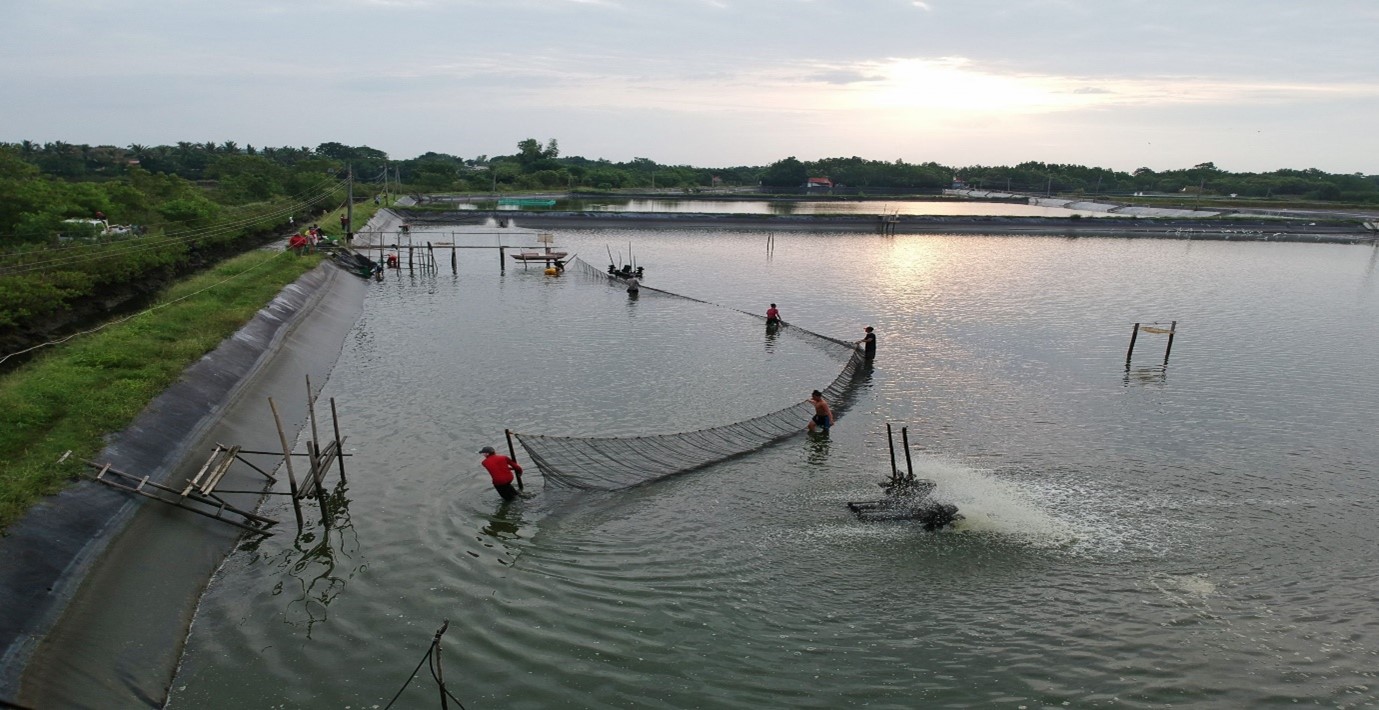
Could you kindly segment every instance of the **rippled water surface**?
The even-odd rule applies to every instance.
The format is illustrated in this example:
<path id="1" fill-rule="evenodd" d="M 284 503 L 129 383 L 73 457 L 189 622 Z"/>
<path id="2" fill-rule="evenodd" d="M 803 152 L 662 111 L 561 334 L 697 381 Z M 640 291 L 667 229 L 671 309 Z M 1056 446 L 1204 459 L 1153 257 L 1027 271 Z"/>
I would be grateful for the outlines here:
<path id="1" fill-rule="evenodd" d="M 374 289 L 324 394 L 337 398 L 349 448 L 348 510 L 328 534 L 279 535 L 233 554 L 203 599 L 173 693 L 174 707 L 382 707 L 403 685 L 446 618 L 443 659 L 447 688 L 469 708 L 1206 707 L 1373 706 L 1379 663 L 1379 579 L 1375 418 L 1378 399 L 1376 253 L 1371 247 L 1194 241 L 950 236 L 776 235 L 773 256 L 762 233 L 683 231 L 558 232 L 556 241 L 598 264 L 631 242 L 648 284 L 729 307 L 645 294 L 634 302 L 619 290 L 572 272 L 556 278 L 463 253 L 459 274 L 393 275 Z M 706 469 L 619 493 L 577 494 L 545 489 L 535 471 L 527 476 L 534 497 L 504 508 L 479 465 L 478 447 L 503 445 L 503 429 L 562 435 L 628 435 L 673 432 L 736 421 L 795 403 L 836 375 L 842 363 L 801 338 L 767 338 L 759 321 L 730 309 L 762 312 L 773 300 L 794 324 L 852 340 L 873 324 L 881 341 L 876 367 L 828 439 L 800 436 Z M 915 468 L 967 516 L 959 529 L 932 534 L 906 523 L 859 523 L 843 503 L 876 497 L 889 468 L 885 423 L 908 426 Z M 1165 335 L 1141 333 L 1128 371 L 1124 360 L 1133 322 L 1176 322 L 1179 330 L 1164 368 Z M 437 707 L 436 685 L 423 667 L 398 706 Z M 265 510 L 290 522 L 291 511 L 275 500 Z"/>

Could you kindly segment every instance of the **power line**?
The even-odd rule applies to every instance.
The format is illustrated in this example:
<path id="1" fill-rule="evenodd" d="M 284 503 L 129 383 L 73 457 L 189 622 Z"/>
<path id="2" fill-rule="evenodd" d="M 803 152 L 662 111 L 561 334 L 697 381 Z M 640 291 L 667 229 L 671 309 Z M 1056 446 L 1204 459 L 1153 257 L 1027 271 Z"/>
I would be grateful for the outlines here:
<path id="1" fill-rule="evenodd" d="M 37 350 L 41 348 L 63 343 L 77 337 L 97 332 L 107 327 L 121 323 L 198 295 L 210 289 L 245 275 L 270 263 L 288 253 L 282 252 L 251 267 L 199 290 L 164 303 L 160 303 L 145 310 L 103 324 L 91 329 L 74 333 L 59 339 L 43 343 L 18 351 L 0 357 L 0 365 L 13 357 Z"/>
<path id="2" fill-rule="evenodd" d="M 231 233 L 241 227 L 294 214 L 302 208 L 315 204 L 328 197 L 339 189 L 341 183 L 337 183 L 330 188 L 311 198 L 277 208 L 273 211 L 222 223 L 200 230 L 194 230 L 130 241 L 112 245 L 89 247 L 91 253 L 79 253 L 31 262 L 1 270 L 4 275 L 15 275 L 73 265 L 105 258 L 131 255 L 138 252 L 168 247 L 176 244 L 217 237 Z"/>

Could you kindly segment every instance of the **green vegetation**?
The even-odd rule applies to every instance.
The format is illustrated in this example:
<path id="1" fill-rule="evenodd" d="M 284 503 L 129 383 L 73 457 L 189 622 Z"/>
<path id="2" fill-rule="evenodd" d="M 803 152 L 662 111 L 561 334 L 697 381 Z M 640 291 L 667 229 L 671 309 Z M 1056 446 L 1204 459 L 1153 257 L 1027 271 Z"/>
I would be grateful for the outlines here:
<path id="1" fill-rule="evenodd" d="M 178 378 L 184 369 L 241 327 L 286 285 L 320 262 L 316 257 L 298 257 L 282 252 L 254 251 L 223 263 L 166 291 L 157 309 L 46 352 L 17 369 L 0 377 L 0 530 L 9 525 L 42 495 L 54 493 L 83 469 L 81 461 L 94 457 L 103 446 L 103 435 L 122 430 L 155 397 Z M 55 462 L 69 449 L 74 454 L 61 466 Z"/>
<path id="2" fill-rule="evenodd" d="M 1379 176 L 1356 174 L 1328 174 L 1316 169 L 1296 170 L 1286 169 L 1265 173 L 1232 173 L 1219 169 L 1209 161 L 1190 168 L 1157 172 L 1143 167 L 1130 173 L 1080 166 L 1030 162 L 1011 167 L 970 167 L 953 172 L 968 185 L 980 189 L 1040 193 L 1113 196 L 1124 201 L 1135 201 L 1136 194 L 1180 197 L 1187 200 L 1202 198 L 1243 198 L 1281 202 L 1379 204 Z"/>
<path id="3" fill-rule="evenodd" d="M 13 352 L 141 305 L 172 280 L 258 245 L 288 226 L 345 201 L 344 163 L 312 153 L 279 148 L 276 159 L 243 153 L 234 144 L 132 149 L 24 143 L 0 145 L 0 354 Z M 145 163 L 186 173 L 149 172 Z"/>

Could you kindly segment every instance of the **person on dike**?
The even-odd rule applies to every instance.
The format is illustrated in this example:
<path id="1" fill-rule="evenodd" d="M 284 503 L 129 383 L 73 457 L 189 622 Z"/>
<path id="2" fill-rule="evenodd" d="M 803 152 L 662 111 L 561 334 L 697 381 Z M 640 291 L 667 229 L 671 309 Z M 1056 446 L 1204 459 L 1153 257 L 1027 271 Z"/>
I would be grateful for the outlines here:
<path id="1" fill-rule="evenodd" d="M 519 497 L 519 491 L 513 486 L 514 474 L 520 486 L 520 477 L 523 470 L 519 464 L 507 456 L 498 454 L 494 448 L 489 445 L 480 449 L 479 453 L 485 455 L 482 464 L 491 476 L 492 483 L 495 489 L 505 501 L 511 501 Z"/>
<path id="2" fill-rule="evenodd" d="M 814 432 L 816 426 L 821 428 L 823 432 L 827 433 L 830 429 L 833 423 L 833 415 L 829 406 L 819 390 L 814 390 L 811 395 L 809 401 L 814 407 L 815 413 L 808 424 L 807 429 L 808 432 Z"/>
<path id="3" fill-rule="evenodd" d="M 863 346 L 865 359 L 870 360 L 874 359 L 876 354 L 876 337 L 872 326 L 867 326 L 865 329 L 865 337 L 854 344 Z"/>
<path id="4" fill-rule="evenodd" d="M 766 312 L 767 325 L 780 325 L 782 321 L 779 310 L 777 308 L 777 304 L 771 302 L 770 307 Z"/>

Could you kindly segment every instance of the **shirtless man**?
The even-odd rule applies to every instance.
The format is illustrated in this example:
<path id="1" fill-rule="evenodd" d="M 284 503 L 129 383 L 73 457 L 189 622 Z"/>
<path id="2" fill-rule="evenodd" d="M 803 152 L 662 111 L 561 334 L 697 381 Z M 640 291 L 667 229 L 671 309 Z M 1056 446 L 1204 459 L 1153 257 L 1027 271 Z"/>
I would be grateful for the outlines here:
<path id="1" fill-rule="evenodd" d="M 816 426 L 820 427 L 824 433 L 828 432 L 832 425 L 833 421 L 833 415 L 829 406 L 823 398 L 822 394 L 819 390 L 814 390 L 811 395 L 809 402 L 814 405 L 815 413 L 807 427 L 808 432 L 814 432 Z"/>

